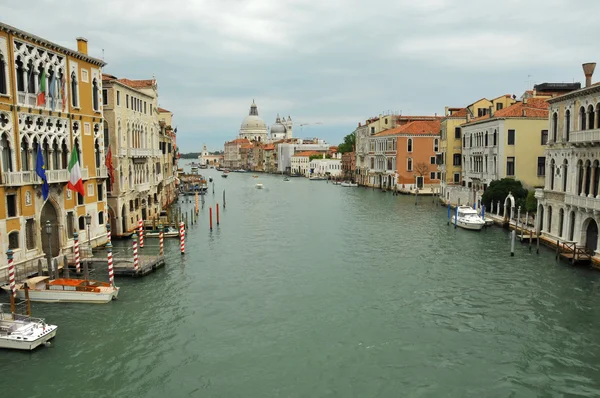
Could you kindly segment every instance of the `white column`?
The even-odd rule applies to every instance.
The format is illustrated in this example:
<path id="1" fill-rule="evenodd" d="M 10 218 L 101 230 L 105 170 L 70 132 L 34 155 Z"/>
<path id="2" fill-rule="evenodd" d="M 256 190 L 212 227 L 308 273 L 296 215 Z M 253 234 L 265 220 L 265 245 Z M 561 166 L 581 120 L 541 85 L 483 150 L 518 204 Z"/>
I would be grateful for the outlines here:
<path id="1" fill-rule="evenodd" d="M 585 188 L 587 177 L 587 168 L 584 163 L 581 167 L 582 169 L 583 177 L 582 180 L 581 189 L 579 193 L 580 196 L 585 196 Z"/>

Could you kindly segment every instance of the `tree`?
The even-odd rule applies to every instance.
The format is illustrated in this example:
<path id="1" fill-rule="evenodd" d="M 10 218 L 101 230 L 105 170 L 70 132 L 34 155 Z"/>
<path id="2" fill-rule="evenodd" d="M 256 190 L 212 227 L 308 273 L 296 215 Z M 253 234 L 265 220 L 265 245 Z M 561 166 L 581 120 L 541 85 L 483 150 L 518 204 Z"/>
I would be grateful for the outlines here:
<path id="1" fill-rule="evenodd" d="M 526 203 L 525 207 L 527 212 L 534 213 L 537 211 L 537 200 L 535 197 L 535 191 L 531 190 L 533 191 L 529 191 L 526 199 Z"/>
<path id="2" fill-rule="evenodd" d="M 429 164 L 428 164 L 424 162 L 420 162 L 415 165 L 415 172 L 420 176 L 422 176 L 426 175 L 429 171 Z"/>
<path id="3" fill-rule="evenodd" d="M 502 206 L 510 191 L 515 199 L 515 207 L 521 206 L 523 211 L 526 206 L 526 199 L 528 195 L 528 191 L 522 187 L 522 183 L 518 180 L 507 178 L 502 178 L 504 179 L 492 181 L 482 196 L 482 203 L 489 209 L 492 203 L 496 206 L 499 200 Z"/>
<path id="4" fill-rule="evenodd" d="M 338 146 L 338 152 L 341 153 L 353 152 L 355 147 L 355 134 L 354 132 L 350 134 L 349 134 L 344 137 L 344 141 Z"/>

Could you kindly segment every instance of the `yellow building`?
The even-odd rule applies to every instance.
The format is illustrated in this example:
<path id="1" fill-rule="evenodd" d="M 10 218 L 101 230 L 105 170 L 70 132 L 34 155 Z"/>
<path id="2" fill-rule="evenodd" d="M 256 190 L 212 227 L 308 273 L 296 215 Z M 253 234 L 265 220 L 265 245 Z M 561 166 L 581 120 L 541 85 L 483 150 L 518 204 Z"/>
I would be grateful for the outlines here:
<path id="1" fill-rule="evenodd" d="M 87 52 L 87 39 L 78 38 L 76 51 L 61 46 L 0 22 L 0 143 L 1 174 L 0 195 L 6 198 L 0 204 L 0 242 L 3 253 L 12 248 L 16 264 L 25 262 L 36 263 L 38 258 L 51 251 L 54 257 L 64 254 L 73 246 L 73 233 L 78 231 L 82 244 L 90 240 L 93 245 L 106 243 L 106 197 L 103 134 L 103 118 L 101 97 L 103 61 L 89 56 Z M 77 150 L 86 194 L 82 196 L 66 188 L 69 177 L 68 166 L 72 150 Z M 38 146 L 43 155 L 49 190 L 48 200 L 43 200 L 41 180 L 35 172 Z M 45 76 L 45 102 L 38 102 L 38 96 Z M 0 256 L 0 276 L 7 263 L 6 256 Z M 49 220 L 52 234 L 47 234 L 44 227 Z M 91 217 L 89 227 L 85 217 L 88 213 Z"/>

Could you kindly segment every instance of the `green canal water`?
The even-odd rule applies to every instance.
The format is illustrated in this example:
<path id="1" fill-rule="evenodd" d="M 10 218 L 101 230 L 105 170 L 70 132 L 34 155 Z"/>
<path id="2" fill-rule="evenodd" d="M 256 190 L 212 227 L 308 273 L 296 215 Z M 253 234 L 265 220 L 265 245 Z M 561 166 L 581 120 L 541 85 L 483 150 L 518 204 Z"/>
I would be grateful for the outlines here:
<path id="1" fill-rule="evenodd" d="M 185 256 L 179 255 L 178 239 L 166 240 L 167 267 L 140 279 L 116 279 L 122 290 L 118 301 L 105 305 L 33 304 L 33 312 L 60 326 L 52 345 L 30 353 L 0 352 L 0 390 L 5 397 L 465 397 L 600 397 L 600 273 L 555 262 L 552 252 L 544 248 L 539 256 L 518 245 L 515 257 L 510 258 L 508 233 L 496 227 L 477 233 L 446 226 L 446 210 L 423 198 L 417 206 L 413 197 L 395 196 L 362 188 L 351 189 L 298 178 L 285 183 L 279 176 L 260 176 L 265 190 L 257 190 L 251 174 L 232 174 L 225 180 L 213 169 L 207 173 L 215 177 L 215 195 L 209 192 L 198 224 L 189 227 Z M 221 213 L 221 224 L 209 233 L 207 207 L 222 198 L 222 190 L 226 189 L 227 207 Z M 193 203 L 183 203 L 183 208 L 192 209 Z"/>

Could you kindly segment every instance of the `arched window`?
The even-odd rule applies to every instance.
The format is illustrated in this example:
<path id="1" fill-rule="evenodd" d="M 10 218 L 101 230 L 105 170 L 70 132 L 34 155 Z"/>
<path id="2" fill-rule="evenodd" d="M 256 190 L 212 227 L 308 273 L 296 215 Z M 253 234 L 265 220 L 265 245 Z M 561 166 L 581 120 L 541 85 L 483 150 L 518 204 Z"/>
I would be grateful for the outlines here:
<path id="1" fill-rule="evenodd" d="M 407 143 L 407 152 L 412 152 L 413 148 L 413 142 L 411 138 L 408 138 Z"/>
<path id="2" fill-rule="evenodd" d="M 484 143 L 486 147 L 487 147 L 489 143 L 488 142 L 488 133 L 486 130 Z"/>
<path id="3" fill-rule="evenodd" d="M 10 146 L 10 143 L 8 139 L 8 135 L 5 133 L 3 133 L 0 140 L 0 144 L 2 151 L 2 172 L 13 172 L 12 163 L 12 150 Z"/>
<path id="4" fill-rule="evenodd" d="M 103 136 L 105 152 L 106 150 L 107 152 L 110 144 L 109 139 L 109 129 L 108 124 L 105 120 L 104 122 L 104 132 Z"/>
<path id="5" fill-rule="evenodd" d="M 567 184 L 568 166 L 568 162 L 566 158 L 563 162 L 563 169 L 562 174 L 563 184 L 563 192 L 567 192 Z"/>
<path id="6" fill-rule="evenodd" d="M 588 110 L 588 129 L 593 129 L 595 125 L 595 117 L 593 105 L 589 105 Z"/>
<path id="7" fill-rule="evenodd" d="M 8 248 L 12 250 L 17 249 L 18 249 L 20 245 L 19 244 L 20 239 L 19 238 L 19 232 L 17 231 L 13 231 L 8 234 L 8 244 L 9 242 Z"/>
<path id="8" fill-rule="evenodd" d="M 7 73 L 7 68 L 5 59 L 3 53 L 0 52 L 0 94 L 8 94 Z"/>
<path id="9" fill-rule="evenodd" d="M 550 163 L 550 174 L 549 179 L 550 177 L 550 190 L 554 190 L 555 169 L 555 162 L 553 158 Z"/>
<path id="10" fill-rule="evenodd" d="M 18 56 L 15 62 L 16 66 L 17 74 L 16 73 L 17 80 L 16 78 L 17 86 L 17 91 L 22 92 L 26 91 L 25 90 L 25 71 L 23 63 L 20 56 Z"/>
<path id="11" fill-rule="evenodd" d="M 99 167 L 100 169 L 101 163 L 101 159 L 100 146 L 98 140 L 99 139 L 96 139 L 94 149 L 95 147 L 95 162 L 97 170 Z"/>
<path id="12" fill-rule="evenodd" d="M 67 169 L 68 167 L 69 155 L 69 151 L 64 138 L 61 145 L 61 169 Z"/>
<path id="13" fill-rule="evenodd" d="M 586 128 L 586 112 L 584 106 L 580 107 L 579 118 L 579 130 L 585 130 Z"/>
<path id="14" fill-rule="evenodd" d="M 436 154 L 439 150 L 439 141 L 436 137 L 434 140 L 434 152 L 436 152 Z"/>
<path id="15" fill-rule="evenodd" d="M 61 169 L 60 156 L 59 150 L 60 151 L 57 139 L 55 139 L 52 144 L 52 169 Z"/>
<path id="16" fill-rule="evenodd" d="M 557 137 L 558 119 L 558 115 L 557 113 L 553 113 L 552 120 L 552 138 L 553 142 L 556 142 L 557 141 Z"/>
<path id="17" fill-rule="evenodd" d="M 558 236 L 561 237 L 562 237 L 563 233 L 564 213 L 564 209 L 560 207 L 559 212 L 559 217 L 558 224 L 559 222 L 558 229 Z"/>
<path id="18" fill-rule="evenodd" d="M 571 114 L 570 110 L 567 110 L 565 114 L 565 138 L 568 143 L 569 141 L 570 132 L 571 120 Z"/>
<path id="19" fill-rule="evenodd" d="M 94 78 L 92 82 L 92 91 L 93 109 L 96 111 L 100 110 L 99 109 L 99 96 L 98 91 L 99 91 L 97 79 Z"/>
<path id="20" fill-rule="evenodd" d="M 497 130 L 494 130 L 493 137 L 493 145 L 496 146 L 497 144 Z"/>
<path id="21" fill-rule="evenodd" d="M 86 227 L 85 220 L 84 216 L 80 216 L 78 219 L 78 226 L 80 231 L 83 230 L 85 230 Z"/>
<path id="22" fill-rule="evenodd" d="M 413 170 L 412 159 L 413 158 L 407 158 L 407 169 L 408 171 L 412 171 Z"/>
<path id="23" fill-rule="evenodd" d="M 473 147 L 473 136 L 472 133 L 469 137 L 469 147 Z"/>
<path id="24" fill-rule="evenodd" d="M 74 107 L 78 107 L 78 88 L 77 77 L 75 72 L 72 72 L 71 77 L 71 94 L 72 106 Z"/>
<path id="25" fill-rule="evenodd" d="M 28 76 L 28 83 L 27 92 L 33 94 L 34 94 L 36 90 L 35 83 L 35 75 L 33 61 L 30 60 L 28 64 L 28 72 L 27 70 Z"/>
<path id="26" fill-rule="evenodd" d="M 30 167 L 30 151 L 29 144 L 25 136 L 24 136 L 21 141 L 21 167 L 23 171 L 29 171 Z"/>
<path id="27" fill-rule="evenodd" d="M 547 230 L 550 233 L 552 233 L 552 228 L 551 230 L 552 224 L 552 207 L 550 206 L 548 206 L 548 210 L 547 211 L 548 215 Z"/>
<path id="28" fill-rule="evenodd" d="M 100 211 L 98 214 L 98 222 L 100 226 L 104 225 L 104 212 Z"/>
<path id="29" fill-rule="evenodd" d="M 77 152 L 78 162 L 81 167 L 82 163 L 82 157 L 81 148 L 79 140 L 79 138 L 75 138 L 74 143 L 74 150 Z"/>

